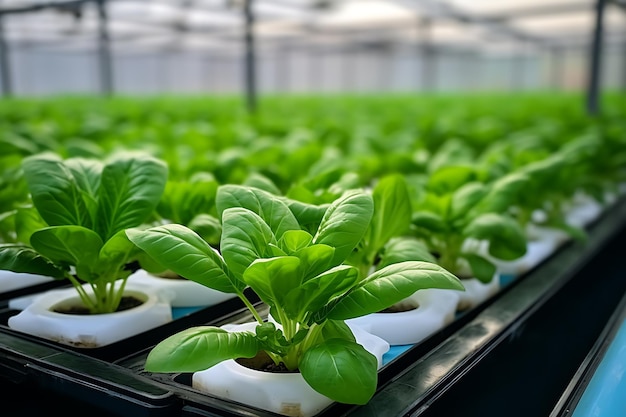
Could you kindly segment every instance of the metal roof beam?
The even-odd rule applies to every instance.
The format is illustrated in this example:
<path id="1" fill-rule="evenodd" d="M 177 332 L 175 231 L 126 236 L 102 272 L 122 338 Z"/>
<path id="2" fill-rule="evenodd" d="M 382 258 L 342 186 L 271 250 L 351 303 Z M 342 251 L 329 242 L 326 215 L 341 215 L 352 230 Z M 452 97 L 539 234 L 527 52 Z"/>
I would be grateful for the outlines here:
<path id="1" fill-rule="evenodd" d="M 491 29 L 493 31 L 504 34 L 508 36 L 516 39 L 540 43 L 544 40 L 539 37 L 533 36 L 523 31 L 510 27 L 504 22 L 492 21 L 479 15 L 462 10 L 443 1 L 427 0 L 394 0 L 395 2 L 409 7 L 418 13 L 424 13 L 424 17 L 436 20 L 451 20 L 466 24 L 479 24 Z"/>
<path id="2" fill-rule="evenodd" d="M 553 15 L 560 15 L 581 12 L 593 12 L 593 6 L 586 1 L 571 2 L 554 4 L 546 4 L 520 7 L 516 7 L 503 12 L 491 12 L 480 15 L 481 20 L 489 22 L 503 22 L 532 17 L 537 17 Z"/>
<path id="3" fill-rule="evenodd" d="M 0 8 L 0 15 L 18 14 L 35 12 L 48 9 L 54 9 L 63 11 L 68 10 L 74 10 L 78 7 L 85 3 L 93 3 L 98 0 L 69 0 L 64 2 L 45 2 L 18 7 L 6 7 Z"/>

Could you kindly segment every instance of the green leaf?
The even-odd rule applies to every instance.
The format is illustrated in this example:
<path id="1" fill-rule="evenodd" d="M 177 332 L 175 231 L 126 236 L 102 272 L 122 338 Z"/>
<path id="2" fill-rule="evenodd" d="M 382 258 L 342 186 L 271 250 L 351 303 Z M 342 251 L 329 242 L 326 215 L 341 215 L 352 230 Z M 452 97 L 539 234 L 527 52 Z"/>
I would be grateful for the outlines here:
<path id="1" fill-rule="evenodd" d="M 430 252 L 427 246 L 421 241 L 412 237 L 399 237 L 391 239 L 383 249 L 380 261 L 378 265 L 378 269 L 384 268 L 385 266 L 406 261 L 422 261 L 436 263 L 436 259 Z"/>
<path id="2" fill-rule="evenodd" d="M 32 155 L 38 152 L 39 150 L 36 144 L 32 141 L 8 130 L 7 130 L 2 133 L 4 133 L 3 137 L 0 137 L 0 154 L 5 155 L 15 154 L 28 155 Z"/>
<path id="3" fill-rule="evenodd" d="M 301 230 L 292 230 L 285 232 L 278 242 L 279 247 L 288 254 L 292 254 L 304 248 L 308 247 L 311 242 L 313 237 L 305 231 Z"/>
<path id="4" fill-rule="evenodd" d="M 38 230 L 48 226 L 42 218 L 37 210 L 32 206 L 25 206 L 16 208 L 15 221 L 15 229 L 17 236 L 17 242 L 29 243 L 31 235 Z"/>
<path id="5" fill-rule="evenodd" d="M 474 157 L 474 152 L 468 143 L 457 138 L 452 137 L 444 141 L 434 154 L 428 159 L 428 172 L 432 174 L 448 166 L 455 165 L 470 164 Z"/>
<path id="6" fill-rule="evenodd" d="M 117 233 L 108 240 L 104 244 L 100 251 L 99 258 L 100 268 L 104 269 L 117 270 L 121 269 L 125 264 L 135 259 L 139 251 L 138 247 L 129 240 L 124 230 Z"/>
<path id="7" fill-rule="evenodd" d="M 433 235 L 436 235 L 447 231 L 449 226 L 440 215 L 429 211 L 415 211 L 412 216 L 412 224 L 418 236 L 423 236 L 429 238 Z"/>
<path id="8" fill-rule="evenodd" d="M 300 261 L 297 257 L 289 256 L 266 259 L 257 259 L 246 269 L 243 275 L 244 282 L 249 285 L 264 302 L 269 305 L 275 305 L 280 308 L 285 306 L 285 297 L 288 292 L 300 285 L 302 281 L 302 277 L 298 270 L 300 265 Z M 297 303 L 302 301 L 297 299 Z"/>
<path id="9" fill-rule="evenodd" d="M 487 195 L 479 204 L 476 210 L 483 213 L 491 212 L 500 213 L 506 212 L 512 206 L 516 205 L 520 198 L 520 193 L 527 192 L 526 188 L 529 184 L 529 177 L 519 172 L 514 172 L 497 180 L 489 187 L 489 191 Z"/>
<path id="10" fill-rule="evenodd" d="M 473 277 L 484 283 L 488 283 L 492 281 L 497 270 L 496 266 L 485 258 L 481 256 L 474 254 L 467 253 L 463 253 L 461 256 L 467 260 L 471 268 Z"/>
<path id="11" fill-rule="evenodd" d="M 278 197 L 260 189 L 232 184 L 227 184 L 219 187 L 217 192 L 216 205 L 219 214 L 224 224 L 223 213 L 227 208 L 244 208 L 258 214 L 270 228 L 277 239 L 280 239 L 285 232 L 289 230 L 296 230 L 300 229 L 299 223 L 293 214 L 284 202 Z"/>
<path id="12" fill-rule="evenodd" d="M 275 195 L 281 195 L 280 189 L 274 184 L 274 182 L 267 177 L 261 174 L 256 172 L 251 172 L 248 176 L 244 181 L 242 185 L 255 188 L 260 189 Z"/>
<path id="13" fill-rule="evenodd" d="M 383 310 L 421 289 L 434 288 L 463 290 L 464 288 L 459 279 L 454 275 L 438 265 L 432 263 L 416 261 L 408 261 L 390 265 L 375 272 L 363 280 L 345 296 L 339 299 L 327 315 L 329 319 L 343 320 L 358 317 Z"/>
<path id="14" fill-rule="evenodd" d="M 566 221 L 562 220 L 560 221 L 550 221 L 549 226 L 563 231 L 573 238 L 581 242 L 586 242 L 588 238 L 588 234 L 584 228 L 579 227 L 569 224 Z"/>
<path id="15" fill-rule="evenodd" d="M 299 368 L 303 377 L 310 386 L 318 392 L 338 402 L 350 404 L 366 404 L 376 391 L 377 383 L 377 359 L 360 345 L 354 342 L 341 339 L 330 339 L 307 350 L 304 354 L 299 364 Z"/>
<path id="16" fill-rule="evenodd" d="M 326 211 L 313 241 L 317 244 L 325 244 L 335 248 L 335 253 L 331 265 L 339 265 L 347 258 L 361 240 L 367 230 L 373 214 L 373 202 L 372 197 L 363 191 L 356 190 L 354 191 L 346 192 L 343 196 L 333 202 Z"/>
<path id="17" fill-rule="evenodd" d="M 497 259 L 508 260 L 513 260 L 522 256 L 526 253 L 527 243 L 526 237 L 524 232 L 520 225 L 514 220 L 506 216 L 494 213 L 488 213 L 475 218 L 463 231 L 464 235 L 479 240 L 487 240 L 489 243 L 489 253 Z"/>
<path id="18" fill-rule="evenodd" d="M 169 270 L 153 258 L 149 256 L 146 252 L 140 250 L 135 256 L 136 261 L 138 262 L 141 268 L 150 273 L 157 275 Z M 128 231 L 133 229 L 127 229 L 124 233 L 128 234 Z"/>
<path id="19" fill-rule="evenodd" d="M 222 220 L 223 226 L 220 247 L 222 254 L 232 273 L 237 277 L 243 277 L 243 273 L 254 260 L 261 258 L 270 257 L 271 251 L 270 244 L 276 245 L 276 239 L 269 226 L 254 212 L 244 208 L 227 208 L 222 214 Z"/>
<path id="20" fill-rule="evenodd" d="M 100 235 L 106 240 L 121 230 L 142 225 L 155 210 L 164 190 L 167 179 L 167 167 L 164 162 L 146 155 L 131 155 L 115 158 L 103 168 L 98 196 L 99 204 L 97 218 L 97 229 Z"/>
<path id="21" fill-rule="evenodd" d="M 322 326 L 322 329 L 320 333 L 320 340 L 323 341 L 337 338 L 349 341 L 356 342 L 356 339 L 352 331 L 348 325 L 344 321 L 340 320 L 326 320 Z"/>
<path id="22" fill-rule="evenodd" d="M 304 281 L 305 281 L 329 269 L 334 255 L 334 248 L 327 245 L 319 244 L 315 244 L 302 249 L 294 254 L 296 256 L 301 260 L 301 269 Z"/>
<path id="23" fill-rule="evenodd" d="M 162 341 L 151 350 L 146 359 L 145 370 L 149 372 L 160 372 L 164 373 L 181 372 L 195 372 L 207 369 L 225 360 L 232 359 L 253 357 L 259 352 L 258 342 L 254 333 L 248 332 L 230 332 L 216 327 L 202 326 L 188 329 L 171 336 Z"/>
<path id="24" fill-rule="evenodd" d="M 194 181 L 167 181 L 165 188 L 156 209 L 159 214 L 164 218 L 174 223 L 189 225 L 193 218 L 201 214 L 210 214 L 214 208 L 217 188 L 218 184 L 216 180 L 210 177 L 205 179 L 198 179 Z"/>
<path id="25" fill-rule="evenodd" d="M 465 184 L 469 182 L 477 180 L 476 167 L 469 165 L 454 165 L 452 166 L 444 166 L 431 173 L 427 186 L 428 190 L 438 194 L 445 194 L 453 192 Z"/>
<path id="26" fill-rule="evenodd" d="M 42 256 L 33 249 L 23 244 L 0 244 L 0 269 L 21 273 L 28 273 L 48 276 L 59 279 L 65 278 L 65 273 L 63 269 L 56 266 L 47 259 Z"/>
<path id="27" fill-rule="evenodd" d="M 83 194 L 79 188 L 78 184 L 71 171 L 57 155 L 48 153 L 25 158 L 22 165 L 24 174 L 34 205 L 43 219 L 51 226 L 64 225 L 74 225 L 91 227 L 91 217 L 87 205 L 83 199 Z"/>
<path id="28" fill-rule="evenodd" d="M 302 318 L 305 312 L 315 313 L 329 303 L 331 299 L 344 293 L 349 289 L 359 280 L 358 269 L 354 267 L 346 265 L 340 265 L 305 282 L 300 286 L 290 291 L 287 295 L 285 303 L 286 309 L 291 318 Z"/>
<path id="29" fill-rule="evenodd" d="M 97 195 L 100 184 L 100 179 L 103 167 L 102 162 L 95 160 L 89 160 L 82 158 L 72 158 L 65 160 L 65 164 L 72 174 L 81 193 L 82 198 L 86 205 L 91 218 L 90 224 L 94 223 L 94 217 L 97 211 Z"/>
<path id="30" fill-rule="evenodd" d="M 257 326 L 255 330 L 260 350 L 263 350 L 267 352 L 271 352 L 281 356 L 287 354 L 292 344 L 299 343 L 296 341 L 287 341 L 282 331 L 276 328 L 273 322 L 265 322 Z M 301 342 L 308 332 L 308 329 L 302 329 L 297 333 L 297 337 Z"/>
<path id="31" fill-rule="evenodd" d="M 222 223 L 215 217 L 208 214 L 198 214 L 190 220 L 187 226 L 203 238 L 209 244 L 214 247 L 218 246 L 220 242 L 222 230 Z"/>
<path id="32" fill-rule="evenodd" d="M 473 207 L 481 201 L 488 194 L 488 189 L 483 184 L 476 182 L 472 182 L 464 185 L 453 193 L 450 205 L 450 212 L 448 218 L 452 221 L 459 219 L 467 219 Z"/>
<path id="33" fill-rule="evenodd" d="M 323 204 L 319 205 L 309 204 L 292 199 L 284 198 L 281 200 L 286 203 L 296 218 L 301 228 L 311 231 L 315 231 L 317 230 L 326 211 L 330 204 Z"/>
<path id="34" fill-rule="evenodd" d="M 127 229 L 126 234 L 132 242 L 163 266 L 190 280 L 216 290 L 228 293 L 235 293 L 244 289 L 246 284 L 232 277 L 222 257 L 193 231 L 182 225 L 171 224 L 156 227 L 145 230 L 133 229 Z"/>
<path id="35" fill-rule="evenodd" d="M 46 257 L 56 264 L 67 265 L 82 266 L 90 270 L 96 267 L 103 243 L 99 235 L 93 231 L 84 227 L 78 226 L 52 226 L 37 231 L 31 235 L 30 243 L 33 248 L 42 255 Z M 88 282 L 90 277 L 81 277 Z"/>
<path id="36" fill-rule="evenodd" d="M 403 235 L 407 231 L 411 223 L 412 208 L 409 194 L 407 186 L 403 176 L 399 175 L 391 175 L 381 179 L 374 188 L 373 193 L 374 210 L 369 232 L 369 243 L 373 251 L 377 251 L 385 245 L 391 237 Z"/>

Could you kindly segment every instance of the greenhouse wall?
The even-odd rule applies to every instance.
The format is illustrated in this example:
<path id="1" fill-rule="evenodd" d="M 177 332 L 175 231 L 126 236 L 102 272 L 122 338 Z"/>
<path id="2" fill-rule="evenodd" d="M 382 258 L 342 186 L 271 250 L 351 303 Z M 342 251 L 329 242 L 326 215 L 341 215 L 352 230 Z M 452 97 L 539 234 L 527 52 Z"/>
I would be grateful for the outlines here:
<path id="1" fill-rule="evenodd" d="M 586 85 L 588 70 L 585 65 L 589 54 L 588 47 L 564 48 L 560 60 L 561 76 L 554 76 L 554 56 L 548 51 L 540 50 L 514 54 L 504 52 L 487 54 L 474 51 L 440 51 L 435 55 L 428 70 L 414 49 L 407 47 L 381 53 L 374 53 L 367 51 L 331 52 L 286 51 L 279 56 L 276 52 L 261 55 L 257 62 L 259 90 L 264 93 L 303 93 L 440 91 L 441 92 L 493 90 L 498 91 L 517 91 L 559 88 L 566 91 L 583 91 Z M 233 54 L 229 56 L 201 53 L 169 52 L 144 53 L 137 54 L 114 54 L 113 61 L 115 91 L 124 94 L 197 93 L 201 92 L 227 94 L 242 92 L 243 60 L 240 55 Z M 23 48 L 11 52 L 15 94 L 31 96 L 70 93 L 93 93 L 99 90 L 98 67 L 95 52 L 59 52 L 43 50 L 39 48 Z M 624 82 L 623 44 L 608 44 L 603 59 L 603 88 L 622 89 Z M 431 71 L 429 87 L 425 87 L 424 71 Z"/>

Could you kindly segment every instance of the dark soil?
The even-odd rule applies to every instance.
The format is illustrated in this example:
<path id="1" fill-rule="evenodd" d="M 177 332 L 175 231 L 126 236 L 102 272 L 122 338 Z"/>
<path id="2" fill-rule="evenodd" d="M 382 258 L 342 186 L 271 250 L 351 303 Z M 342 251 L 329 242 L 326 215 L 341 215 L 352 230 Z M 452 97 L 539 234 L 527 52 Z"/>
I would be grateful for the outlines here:
<path id="1" fill-rule="evenodd" d="M 396 313 L 400 312 L 411 311 L 416 309 L 420 307 L 418 306 L 411 306 L 413 307 L 405 306 L 392 306 L 388 308 L 380 311 L 380 313 Z"/>
<path id="2" fill-rule="evenodd" d="M 138 298 L 131 296 L 123 296 L 116 311 L 117 312 L 128 310 L 142 305 L 144 301 Z M 52 311 L 59 313 L 65 314 L 84 315 L 90 315 L 89 309 L 81 305 L 75 305 L 67 307 L 60 308 L 56 308 Z"/>
<path id="3" fill-rule="evenodd" d="M 289 371 L 286 367 L 284 363 L 275 364 L 269 356 L 265 352 L 261 351 L 255 357 L 251 358 L 242 358 L 236 359 L 236 362 L 243 366 L 251 369 L 265 372 L 278 373 L 295 373 L 300 372 L 297 370 L 293 371 Z"/>

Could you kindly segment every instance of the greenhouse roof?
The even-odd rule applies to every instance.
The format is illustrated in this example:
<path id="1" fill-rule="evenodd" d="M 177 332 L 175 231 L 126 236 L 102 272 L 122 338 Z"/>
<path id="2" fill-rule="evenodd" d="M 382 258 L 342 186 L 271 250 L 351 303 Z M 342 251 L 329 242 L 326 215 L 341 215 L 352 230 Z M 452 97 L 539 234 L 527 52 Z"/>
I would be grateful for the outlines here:
<path id="1" fill-rule="evenodd" d="M 593 30 L 595 1 L 589 0 L 511 0 L 504 2 L 480 0 L 252 0 L 251 12 L 254 17 L 254 32 L 260 49 L 293 47 L 314 48 L 381 48 L 400 47 L 426 41 L 441 47 L 458 47 L 476 49 L 488 53 L 517 48 L 547 47 L 588 44 Z M 109 0 L 105 2 L 106 26 L 111 45 L 117 53 L 138 53 L 157 50 L 206 51 L 240 54 L 245 24 L 245 0 Z M 71 51 L 97 48 L 101 25 L 98 0 L 0 0 L 4 40 L 13 47 L 51 49 L 55 51 Z M 624 2 L 611 1 L 605 11 L 605 41 L 626 42 L 626 14 Z"/>

